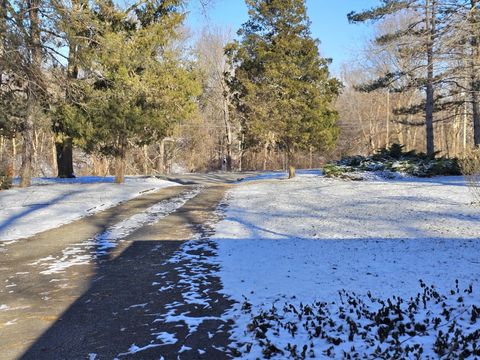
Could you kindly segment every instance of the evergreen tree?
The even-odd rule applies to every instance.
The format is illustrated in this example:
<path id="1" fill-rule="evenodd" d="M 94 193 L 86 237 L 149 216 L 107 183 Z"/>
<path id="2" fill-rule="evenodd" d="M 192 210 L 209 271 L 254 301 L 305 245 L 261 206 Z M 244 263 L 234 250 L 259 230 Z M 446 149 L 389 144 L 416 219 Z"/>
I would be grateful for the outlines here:
<path id="1" fill-rule="evenodd" d="M 227 53 L 235 70 L 235 76 L 229 80 L 230 86 L 235 95 L 236 106 L 243 119 L 243 129 L 246 146 L 256 146 L 270 140 L 286 152 L 289 166 L 293 166 L 291 158 L 297 149 L 322 149 L 334 146 L 338 131 L 336 126 L 337 114 L 332 105 L 339 91 L 340 83 L 335 79 L 329 78 L 328 61 L 320 57 L 318 49 L 318 42 L 312 38 L 304 0 L 246 0 L 249 10 L 249 19 L 238 32 L 241 40 L 228 46 Z"/>
<path id="2" fill-rule="evenodd" d="M 425 91 L 425 101 L 421 104 L 415 104 L 408 108 L 402 109 L 397 109 L 397 114 L 415 114 L 423 111 L 425 115 L 426 139 L 426 146 L 427 154 L 431 156 L 435 155 L 434 138 L 434 112 L 443 110 L 448 106 L 448 102 L 441 103 L 442 96 L 438 90 L 444 77 L 440 75 L 441 49 L 441 39 L 445 32 L 444 15 L 449 11 L 440 0 L 382 0 L 382 4 L 374 8 L 357 13 L 353 12 L 348 15 L 349 22 L 355 23 L 369 21 L 378 21 L 405 11 L 411 13 L 410 20 L 403 28 L 387 34 L 383 34 L 376 39 L 377 44 L 397 44 L 401 52 L 418 55 L 418 62 L 410 69 L 401 69 L 388 73 L 369 84 L 361 88 L 366 91 L 371 91 L 386 87 L 390 91 L 403 91 L 409 89 L 419 89 Z"/>
<path id="3" fill-rule="evenodd" d="M 188 62 L 182 58 L 173 44 L 178 37 L 179 28 L 184 18 L 179 1 L 173 0 L 157 1 L 153 0 L 141 2 L 140 5 L 126 9 L 120 9 L 110 0 L 97 1 L 95 10 L 98 21 L 90 56 L 91 67 L 88 71 L 86 78 L 81 80 L 85 97 L 85 104 L 82 108 L 82 114 L 72 111 L 73 116 L 85 116 L 88 125 L 84 134 L 85 149 L 116 157 L 116 182 L 124 182 L 126 152 L 132 146 L 149 144 L 168 135 L 174 124 L 189 117 L 195 109 L 194 97 L 199 94 L 199 87 Z"/>
<path id="4" fill-rule="evenodd" d="M 471 116 L 473 128 L 473 143 L 475 147 L 480 147 L 480 77 L 479 73 L 480 67 L 480 0 L 463 0 L 459 1 L 448 2 L 444 7 L 448 7 L 449 17 L 449 31 L 445 40 L 446 45 L 445 52 L 447 58 L 451 63 L 449 77 L 448 79 L 451 83 L 451 92 L 455 93 L 458 98 L 463 98 L 464 112 L 471 112 Z"/>

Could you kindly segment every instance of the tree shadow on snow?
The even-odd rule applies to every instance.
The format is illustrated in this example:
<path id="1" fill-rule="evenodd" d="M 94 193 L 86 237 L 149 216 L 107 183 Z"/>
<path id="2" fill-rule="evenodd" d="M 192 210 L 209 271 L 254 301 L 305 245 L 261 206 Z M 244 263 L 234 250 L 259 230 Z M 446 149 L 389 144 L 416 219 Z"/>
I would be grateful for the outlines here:
<path id="1" fill-rule="evenodd" d="M 74 195 L 81 193 L 80 189 L 79 190 L 71 191 L 67 193 L 62 194 L 52 199 L 45 203 L 33 204 L 27 206 L 25 210 L 11 216 L 5 220 L 0 222 L 0 232 L 4 231 L 7 228 L 13 225 L 19 220 L 37 211 L 42 210 L 56 204 L 61 202 L 69 198 Z"/>

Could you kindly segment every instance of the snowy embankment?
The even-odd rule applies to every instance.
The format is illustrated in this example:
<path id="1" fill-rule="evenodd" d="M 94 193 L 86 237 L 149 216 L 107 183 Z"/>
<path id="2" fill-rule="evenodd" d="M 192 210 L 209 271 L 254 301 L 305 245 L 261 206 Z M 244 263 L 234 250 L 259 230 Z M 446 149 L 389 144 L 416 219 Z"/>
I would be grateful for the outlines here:
<path id="1" fill-rule="evenodd" d="M 26 188 L 17 188 L 0 192 L 0 241 L 11 241 L 31 236 L 35 234 L 70 222 L 108 208 L 143 194 L 179 184 L 154 178 L 140 177 L 127 177 L 125 184 L 115 184 L 112 177 L 81 177 L 74 179 L 57 179 L 47 178 L 34 179 L 32 187 Z"/>
<path id="2" fill-rule="evenodd" d="M 286 181 L 276 180 L 242 184 L 231 190 L 226 200 L 228 204 L 226 218 L 217 225 L 215 238 L 218 244 L 218 260 L 221 265 L 220 276 L 226 293 L 239 303 L 226 315 L 236 321 L 232 336 L 239 345 L 244 357 L 250 358 L 275 356 L 297 358 L 312 356 L 341 358 L 347 354 L 373 355 L 383 357 L 400 355 L 394 351 L 404 351 L 400 357 L 439 354 L 453 341 L 455 329 L 460 328 L 459 337 L 473 333 L 473 339 L 480 337 L 478 319 L 480 313 L 471 306 L 480 304 L 480 211 L 470 205 L 471 197 L 461 177 L 414 180 L 351 182 L 309 175 Z M 466 339 L 457 341 L 461 353 Z M 462 292 L 473 284 L 473 291 Z M 471 341 L 465 349 L 472 351 Z M 445 341 L 445 332 L 452 335 Z M 428 285 L 420 286 L 420 279 Z"/>

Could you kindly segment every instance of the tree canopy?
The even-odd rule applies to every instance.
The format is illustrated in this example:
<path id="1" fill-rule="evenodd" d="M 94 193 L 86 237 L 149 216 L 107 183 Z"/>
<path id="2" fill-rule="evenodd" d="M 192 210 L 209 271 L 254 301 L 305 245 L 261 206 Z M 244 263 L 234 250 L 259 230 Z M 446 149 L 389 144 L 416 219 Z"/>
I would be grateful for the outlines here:
<path id="1" fill-rule="evenodd" d="M 234 94 L 235 104 L 243 119 L 243 131 L 246 137 L 246 146 L 256 146 L 270 142 L 284 149 L 290 161 L 295 150 L 312 148 L 321 149 L 333 146 L 338 132 L 336 125 L 337 114 L 332 105 L 340 90 L 340 83 L 329 76 L 328 61 L 320 56 L 318 48 L 318 41 L 312 38 L 304 0 L 247 0 L 249 19 L 237 33 L 242 39 L 227 46 L 227 53 L 235 70 L 234 76 L 228 81 Z"/>

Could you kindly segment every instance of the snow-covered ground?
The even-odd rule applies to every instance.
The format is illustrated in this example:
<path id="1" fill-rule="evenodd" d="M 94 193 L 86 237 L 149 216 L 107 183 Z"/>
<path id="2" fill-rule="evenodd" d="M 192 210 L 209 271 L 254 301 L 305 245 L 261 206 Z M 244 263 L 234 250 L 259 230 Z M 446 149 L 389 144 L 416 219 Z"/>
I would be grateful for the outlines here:
<path id="1" fill-rule="evenodd" d="M 259 173 L 256 175 L 248 176 L 238 182 L 238 183 L 254 181 L 263 180 L 284 179 L 288 179 L 288 173 L 285 171 L 264 171 Z M 314 176 L 323 175 L 323 171 L 320 169 L 298 169 L 296 171 L 297 175 L 304 176 Z"/>
<path id="2" fill-rule="evenodd" d="M 470 193 L 461 177 L 356 182 L 328 179 L 310 174 L 286 181 L 276 180 L 241 184 L 231 190 L 227 197 L 228 206 L 225 219 L 216 225 L 216 238 L 218 245 L 218 260 L 221 265 L 220 276 L 224 286 L 224 292 L 239 302 L 227 316 L 235 318 L 234 340 L 253 343 L 251 359 L 261 355 L 262 347 L 254 335 L 245 332 L 253 316 L 240 309 L 245 298 L 252 307 L 252 315 L 272 308 L 272 304 L 280 308 L 286 302 L 300 308 L 300 304 L 312 304 L 316 302 L 339 303 L 339 291 L 353 292 L 365 298 L 368 293 L 385 300 L 395 295 L 409 300 L 423 290 L 419 287 L 419 279 L 448 295 L 455 286 L 455 279 L 460 280 L 460 287 L 466 288 L 472 283 L 474 288 L 480 286 L 480 210 L 472 206 Z M 278 329 L 269 334 L 285 349 L 288 342 L 295 343 L 291 336 L 283 339 Z M 480 305 L 479 290 L 471 295 L 469 301 Z"/>
<path id="3" fill-rule="evenodd" d="M 462 177 L 447 177 L 427 179 L 400 178 L 395 180 L 383 180 L 379 177 L 359 182 L 324 178 L 319 171 L 308 171 L 291 180 L 283 180 L 285 173 L 263 173 L 230 189 L 224 201 L 227 205 L 223 220 L 215 224 L 205 224 L 215 235 L 198 234 L 168 262 L 177 265 L 179 281 L 164 284 L 165 273 L 158 274 L 162 281 L 151 283 L 161 292 L 170 290 L 173 286 L 182 287 L 183 302 L 170 303 L 155 321 L 166 323 L 186 322 L 189 333 L 195 332 L 204 321 L 234 321 L 232 337 L 243 357 L 250 359 L 271 357 L 300 359 L 307 357 L 345 358 L 345 354 L 358 354 L 384 358 L 443 357 L 438 354 L 453 342 L 462 344 L 457 352 L 472 349 L 471 343 L 480 337 L 480 234 L 480 210 L 471 205 L 472 197 Z M 111 178 L 81 178 L 73 181 L 37 180 L 33 187 L 0 192 L 0 241 L 15 240 L 74 220 L 144 193 L 177 184 L 150 178 L 128 178 L 125 185 L 116 185 Z M 82 243 L 67 247 L 60 256 L 41 259 L 31 264 L 40 266 L 43 274 L 57 274 L 72 266 L 84 264 L 105 254 L 128 234 L 142 226 L 155 222 L 178 209 L 202 189 L 198 187 L 173 199 L 161 202 Z M 222 292 L 237 303 L 221 318 L 214 316 L 199 317 L 179 310 L 190 304 L 208 309 L 210 299 L 200 288 L 205 285 L 207 268 L 218 275 L 223 285 Z M 178 341 L 173 333 L 159 332 L 152 334 L 156 340 L 144 346 L 132 344 L 122 356 Z M 198 255 L 205 252 L 215 253 L 214 257 Z"/>
<path id="4" fill-rule="evenodd" d="M 31 236 L 37 233 L 50 229 L 113 206 L 121 202 L 129 200 L 142 194 L 178 184 L 154 178 L 142 177 L 127 177 L 125 184 L 114 184 L 113 177 L 81 177 L 74 179 L 64 179 L 44 178 L 34 179 L 33 186 L 23 189 L 17 188 L 0 192 L 0 241 L 10 241 Z"/>

